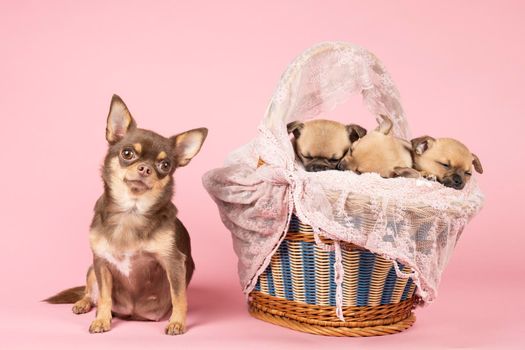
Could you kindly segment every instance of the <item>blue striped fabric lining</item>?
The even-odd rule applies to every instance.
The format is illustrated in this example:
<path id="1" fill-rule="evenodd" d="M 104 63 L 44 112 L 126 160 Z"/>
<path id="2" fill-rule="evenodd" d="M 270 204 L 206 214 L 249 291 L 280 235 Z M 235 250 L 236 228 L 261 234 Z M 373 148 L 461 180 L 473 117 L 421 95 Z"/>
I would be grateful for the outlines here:
<path id="1" fill-rule="evenodd" d="M 329 299 L 329 303 L 332 307 L 336 305 L 336 293 L 335 272 L 334 266 L 335 262 L 335 254 L 334 252 L 330 252 L 329 256 L 330 272 L 330 284 Z"/>
<path id="2" fill-rule="evenodd" d="M 304 281 L 305 302 L 314 306 L 317 301 L 317 297 L 321 292 L 316 290 L 315 265 L 315 243 L 311 242 L 301 242 L 303 271 L 293 271 L 293 273 L 301 273 Z M 357 306 L 368 306 L 370 287 L 376 256 L 369 251 L 359 251 L 358 281 L 356 287 L 357 301 Z M 280 258 L 279 263 L 281 267 L 285 299 L 293 301 L 294 297 L 288 242 L 284 239 L 279 248 L 279 254 L 273 258 Z M 384 305 L 392 303 L 392 298 L 395 286 L 398 279 L 393 265 L 389 270 L 385 280 L 380 303 Z M 336 306 L 336 295 L 335 272 L 334 268 L 335 260 L 335 254 L 333 251 L 328 254 L 329 260 L 329 290 L 324 292 L 328 292 L 330 306 Z M 264 272 L 267 282 L 269 295 L 276 296 L 273 272 L 270 264 Z M 411 277 L 402 291 L 401 302 L 407 299 L 413 283 Z M 290 232 L 299 232 L 299 222 L 295 216 L 293 216 L 290 225 Z M 261 291 L 261 284 L 258 279 L 254 290 Z M 399 263 L 399 267 L 402 271 L 404 266 Z M 343 285 L 343 289 L 350 287 Z"/>
<path id="3" fill-rule="evenodd" d="M 401 300 L 402 301 L 406 300 L 408 296 L 408 293 L 413 282 L 411 278 L 408 280 L 402 295 Z"/>
<path id="4" fill-rule="evenodd" d="M 310 243 L 306 242 L 301 242 L 302 249 L 303 253 L 302 255 L 303 265 L 303 273 L 305 286 L 304 286 L 306 298 L 306 302 L 309 304 L 315 304 L 316 302 L 315 272 L 314 246 Z"/>
<path id="5" fill-rule="evenodd" d="M 281 269 L 283 272 L 283 278 L 285 295 L 287 300 L 294 300 L 293 296 L 292 279 L 291 275 L 289 258 L 288 249 L 288 241 L 283 241 L 279 247 L 281 260 Z"/>
<path id="6" fill-rule="evenodd" d="M 375 255 L 368 251 L 363 251 L 360 256 L 359 267 L 359 274 L 357 292 L 357 306 L 368 306 L 368 301 L 369 291 L 372 273 L 375 259 Z"/>
<path id="7" fill-rule="evenodd" d="M 272 296 L 275 296 L 275 290 L 273 280 L 272 270 L 271 267 L 269 268 L 267 268 L 265 272 L 266 272 L 267 275 L 268 285 L 269 294 Z"/>
<path id="8" fill-rule="evenodd" d="M 392 296 L 394 288 L 396 283 L 397 277 L 396 272 L 394 266 L 392 266 L 389 271 L 385 281 L 383 293 L 381 300 L 381 305 L 389 304 L 391 301 Z"/>
<path id="9" fill-rule="evenodd" d="M 290 221 L 289 230 L 287 231 L 292 232 L 299 232 L 299 222 L 298 218 L 294 215 L 293 215 Z"/>

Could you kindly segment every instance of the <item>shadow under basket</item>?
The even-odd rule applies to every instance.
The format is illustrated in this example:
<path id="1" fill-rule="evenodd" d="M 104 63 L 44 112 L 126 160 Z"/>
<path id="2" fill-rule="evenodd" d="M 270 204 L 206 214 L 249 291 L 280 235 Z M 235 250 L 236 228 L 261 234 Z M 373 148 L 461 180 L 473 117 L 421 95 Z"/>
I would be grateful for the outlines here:
<path id="1" fill-rule="evenodd" d="M 410 327 L 416 321 L 412 311 L 418 300 L 415 291 L 416 287 L 411 278 L 398 278 L 392 262 L 361 247 L 351 244 L 341 242 L 342 259 L 344 272 L 343 286 L 343 314 L 346 322 L 340 321 L 336 315 L 336 287 L 334 275 L 335 253 L 323 250 L 315 245 L 312 227 L 302 223 L 293 215 L 288 233 L 271 260 L 270 264 L 259 277 L 255 289 L 249 294 L 249 309 L 252 316 L 261 320 L 299 331 L 326 336 L 374 336 L 398 333 Z M 404 272 L 410 273 L 411 269 L 398 263 L 399 268 Z M 331 242 L 323 239 L 327 243 Z"/>

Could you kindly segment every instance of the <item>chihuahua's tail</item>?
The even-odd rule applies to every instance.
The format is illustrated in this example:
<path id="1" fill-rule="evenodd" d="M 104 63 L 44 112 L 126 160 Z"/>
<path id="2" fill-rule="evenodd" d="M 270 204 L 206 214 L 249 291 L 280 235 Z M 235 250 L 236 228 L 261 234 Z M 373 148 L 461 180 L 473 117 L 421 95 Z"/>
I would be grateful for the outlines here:
<path id="1" fill-rule="evenodd" d="M 42 301 L 52 304 L 72 304 L 83 298 L 85 294 L 85 286 L 79 286 L 64 290 L 55 295 L 48 298 Z"/>

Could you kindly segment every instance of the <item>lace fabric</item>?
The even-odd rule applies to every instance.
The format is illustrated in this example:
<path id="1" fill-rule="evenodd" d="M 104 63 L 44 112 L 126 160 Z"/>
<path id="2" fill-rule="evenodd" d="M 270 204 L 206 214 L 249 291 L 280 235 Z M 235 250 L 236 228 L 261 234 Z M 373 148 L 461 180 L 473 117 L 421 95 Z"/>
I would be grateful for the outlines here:
<path id="1" fill-rule="evenodd" d="M 375 253 L 410 266 L 414 272 L 411 276 L 418 287 L 417 292 L 425 303 L 435 299 L 441 275 L 467 222 L 481 209 L 483 198 L 474 177 L 461 192 L 428 180 L 403 178 L 385 179 L 376 174 L 355 174 L 351 172 L 329 171 L 314 173 L 305 172 L 301 165 L 297 164 L 286 126 L 289 121 L 311 118 L 329 110 L 342 103 L 353 93 L 361 93 L 366 107 L 375 115 L 386 114 L 394 121 L 394 135 L 408 140 L 411 134 L 399 100 L 398 92 L 381 62 L 367 50 L 351 44 L 337 42 L 320 44 L 306 51 L 293 62 L 282 77 L 254 141 L 229 154 L 224 167 L 212 170 L 204 175 L 202 182 L 218 206 L 222 221 L 232 234 L 234 249 L 238 257 L 238 269 L 241 284 L 246 295 L 253 289 L 259 275 L 265 269 L 287 230 L 292 211 L 305 223 L 313 227 L 317 243 L 325 249 L 334 249 L 336 253 L 336 272 L 338 315 L 342 320 L 342 269 L 339 241 L 350 242 L 364 247 Z M 319 240 L 319 234 L 335 241 L 334 246 L 326 246 Z M 398 268 L 398 275 L 406 277 Z M 261 159 L 264 166 L 258 166 Z"/>

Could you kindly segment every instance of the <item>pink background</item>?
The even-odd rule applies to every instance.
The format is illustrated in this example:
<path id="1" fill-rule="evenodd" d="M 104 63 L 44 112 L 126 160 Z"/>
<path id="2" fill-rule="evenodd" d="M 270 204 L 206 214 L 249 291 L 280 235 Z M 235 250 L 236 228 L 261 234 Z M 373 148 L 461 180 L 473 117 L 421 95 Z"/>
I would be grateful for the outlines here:
<path id="1" fill-rule="evenodd" d="M 523 1 L 422 2 L 418 1 L 323 1 L 252 2 L 238 1 L 145 2 L 1 1 L 0 6 L 0 101 L 2 170 L 1 233 L 0 337 L 4 349 L 51 346 L 55 349 L 110 348 L 204 348 L 351 347 L 420 349 L 433 348 L 523 348 L 525 267 L 523 249 L 524 143 L 523 139 L 524 87 L 525 82 Z M 432 305 L 417 312 L 418 321 L 410 331 L 394 336 L 363 339 L 339 339 L 305 335 L 249 318 L 236 275 L 236 262 L 229 234 L 221 223 L 216 207 L 202 187 L 200 178 L 206 170 L 220 166 L 227 152 L 252 138 L 282 71 L 293 58 L 309 46 L 324 40 L 346 40 L 365 46 L 383 60 L 398 85 L 414 135 L 452 136 L 462 140 L 480 157 L 486 172 L 478 180 L 486 195 L 486 205 L 464 233 L 442 282 L 439 299 Z M 190 291 L 189 332 L 184 336 L 173 338 L 162 335 L 165 323 L 115 321 L 111 333 L 92 336 L 86 331 L 95 313 L 75 317 L 68 306 L 42 304 L 39 300 L 67 287 L 81 284 L 91 259 L 87 236 L 93 206 L 102 189 L 99 170 L 106 148 L 104 129 L 111 94 L 120 93 L 141 127 L 150 128 L 167 136 L 195 127 L 206 126 L 211 130 L 205 146 L 189 166 L 178 171 L 176 203 L 192 237 L 197 270 Z M 357 98 L 348 107 L 333 114 L 372 126 L 372 119 L 362 109 Z"/>

